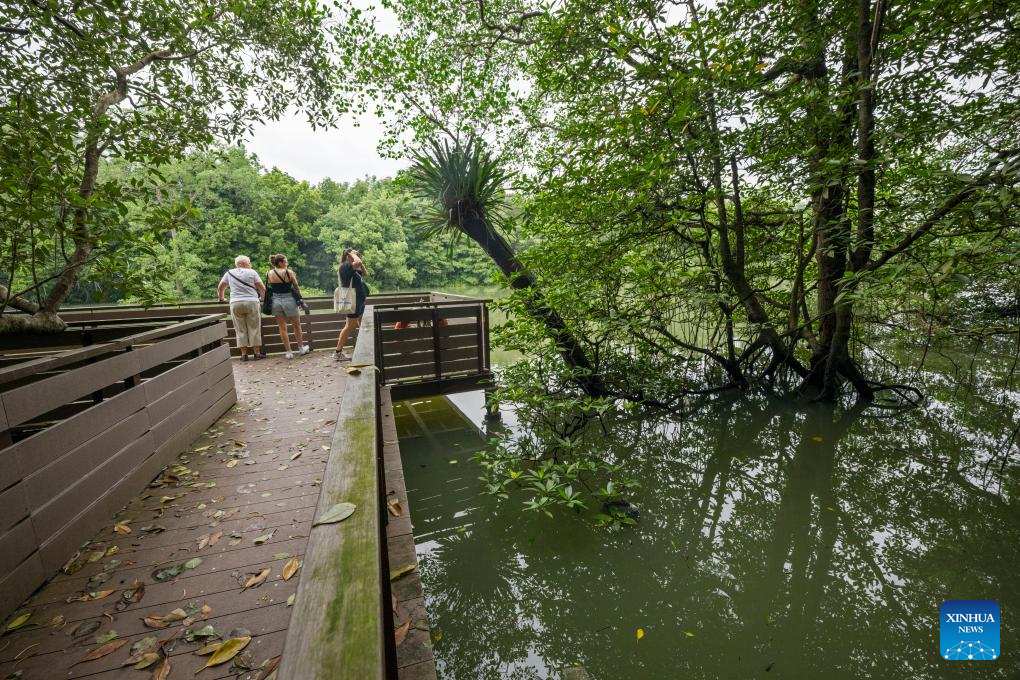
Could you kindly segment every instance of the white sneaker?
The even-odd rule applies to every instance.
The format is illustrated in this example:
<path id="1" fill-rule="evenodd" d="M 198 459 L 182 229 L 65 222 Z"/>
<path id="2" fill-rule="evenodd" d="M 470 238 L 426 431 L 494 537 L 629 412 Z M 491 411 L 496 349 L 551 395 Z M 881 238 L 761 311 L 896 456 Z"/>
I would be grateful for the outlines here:
<path id="1" fill-rule="evenodd" d="M 286 352 L 285 355 L 285 359 L 289 360 L 293 359 L 293 353 L 291 352 Z"/>
<path id="2" fill-rule="evenodd" d="M 335 351 L 333 354 L 333 359 L 335 362 L 348 361 L 351 359 L 341 351 Z"/>
<path id="3" fill-rule="evenodd" d="M 311 347 L 307 344 L 306 344 L 301 347 L 300 351 L 300 355 L 305 355 L 310 352 Z"/>

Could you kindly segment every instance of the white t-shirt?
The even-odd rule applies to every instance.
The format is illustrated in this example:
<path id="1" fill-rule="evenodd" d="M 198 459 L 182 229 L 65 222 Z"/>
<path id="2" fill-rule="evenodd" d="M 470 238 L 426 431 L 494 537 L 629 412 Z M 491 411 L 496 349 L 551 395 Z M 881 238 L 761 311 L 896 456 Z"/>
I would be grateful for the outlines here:
<path id="1" fill-rule="evenodd" d="M 225 282 L 229 285 L 231 302 L 238 302 L 247 300 L 252 301 L 258 301 L 259 299 L 257 288 L 257 283 L 260 279 L 259 275 L 252 268 L 232 268 L 221 278 L 221 283 Z"/>

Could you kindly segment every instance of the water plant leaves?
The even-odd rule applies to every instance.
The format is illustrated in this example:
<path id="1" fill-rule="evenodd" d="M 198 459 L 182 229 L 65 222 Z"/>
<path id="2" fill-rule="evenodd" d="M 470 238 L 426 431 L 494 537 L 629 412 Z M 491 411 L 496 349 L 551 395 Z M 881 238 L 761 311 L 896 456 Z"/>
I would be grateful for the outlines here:
<path id="1" fill-rule="evenodd" d="M 96 660 L 116 651 L 128 643 L 128 639 L 120 639 L 111 641 L 89 652 L 72 665 L 86 662 Z"/>
<path id="2" fill-rule="evenodd" d="M 282 578 L 286 581 L 295 575 L 300 568 L 302 564 L 301 560 L 297 557 L 293 557 L 285 564 L 282 570 Z"/>
<path id="3" fill-rule="evenodd" d="M 412 572 L 417 569 L 417 564 L 410 564 L 391 571 L 390 576 L 390 581 L 395 581 Z"/>
<path id="4" fill-rule="evenodd" d="M 239 654 L 248 644 L 251 640 L 251 637 L 241 637 L 239 638 L 231 638 L 222 643 L 217 650 L 213 653 L 204 666 L 200 669 L 196 673 L 207 668 L 225 663 L 229 661 Z"/>
<path id="5" fill-rule="evenodd" d="M 313 526 L 324 524 L 337 523 L 349 518 L 355 511 L 357 506 L 355 504 L 347 502 L 342 502 L 332 506 L 319 518 L 313 524 Z"/>
<path id="6" fill-rule="evenodd" d="M 6 626 L 6 631 L 12 631 L 17 629 L 23 626 L 28 622 L 32 615 L 32 612 L 27 612 L 17 617 Z"/>

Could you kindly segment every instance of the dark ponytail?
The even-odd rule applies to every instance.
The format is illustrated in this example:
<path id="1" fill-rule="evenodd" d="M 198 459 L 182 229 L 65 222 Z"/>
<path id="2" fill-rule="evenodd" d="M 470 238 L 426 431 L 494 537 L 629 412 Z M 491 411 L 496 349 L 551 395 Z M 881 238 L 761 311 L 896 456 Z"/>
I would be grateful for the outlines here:
<path id="1" fill-rule="evenodd" d="M 274 268 L 279 266 L 280 263 L 286 261 L 286 256 L 282 254 L 275 254 L 269 257 L 269 262 Z"/>

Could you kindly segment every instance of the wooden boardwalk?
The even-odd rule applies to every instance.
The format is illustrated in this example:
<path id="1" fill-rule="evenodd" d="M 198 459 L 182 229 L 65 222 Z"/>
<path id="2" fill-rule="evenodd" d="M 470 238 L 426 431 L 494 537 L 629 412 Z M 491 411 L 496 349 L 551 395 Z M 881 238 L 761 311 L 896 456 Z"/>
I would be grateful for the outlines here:
<path id="1" fill-rule="evenodd" d="M 80 556 L 30 598 L 5 625 L 30 612 L 28 622 L 0 637 L 0 679 L 57 680 L 64 678 L 167 680 L 234 678 L 257 680 L 269 675 L 271 661 L 281 653 L 292 610 L 288 599 L 296 593 L 302 570 L 285 581 L 283 567 L 304 555 L 347 373 L 332 362 L 328 351 L 320 351 L 288 361 L 278 356 L 260 362 L 234 363 L 239 404 L 203 434 L 185 453 L 80 550 Z M 199 671 L 210 657 L 195 654 L 207 641 L 188 633 L 209 633 L 209 625 L 221 639 L 249 633 L 252 641 L 234 660 Z M 161 646 L 157 662 L 143 669 L 123 665 L 143 640 Z M 119 645 L 116 650 L 90 661 L 79 660 L 111 642 Z M 247 589 L 244 585 L 268 568 L 264 582 Z M 169 674 L 159 674 L 168 658 Z"/>

